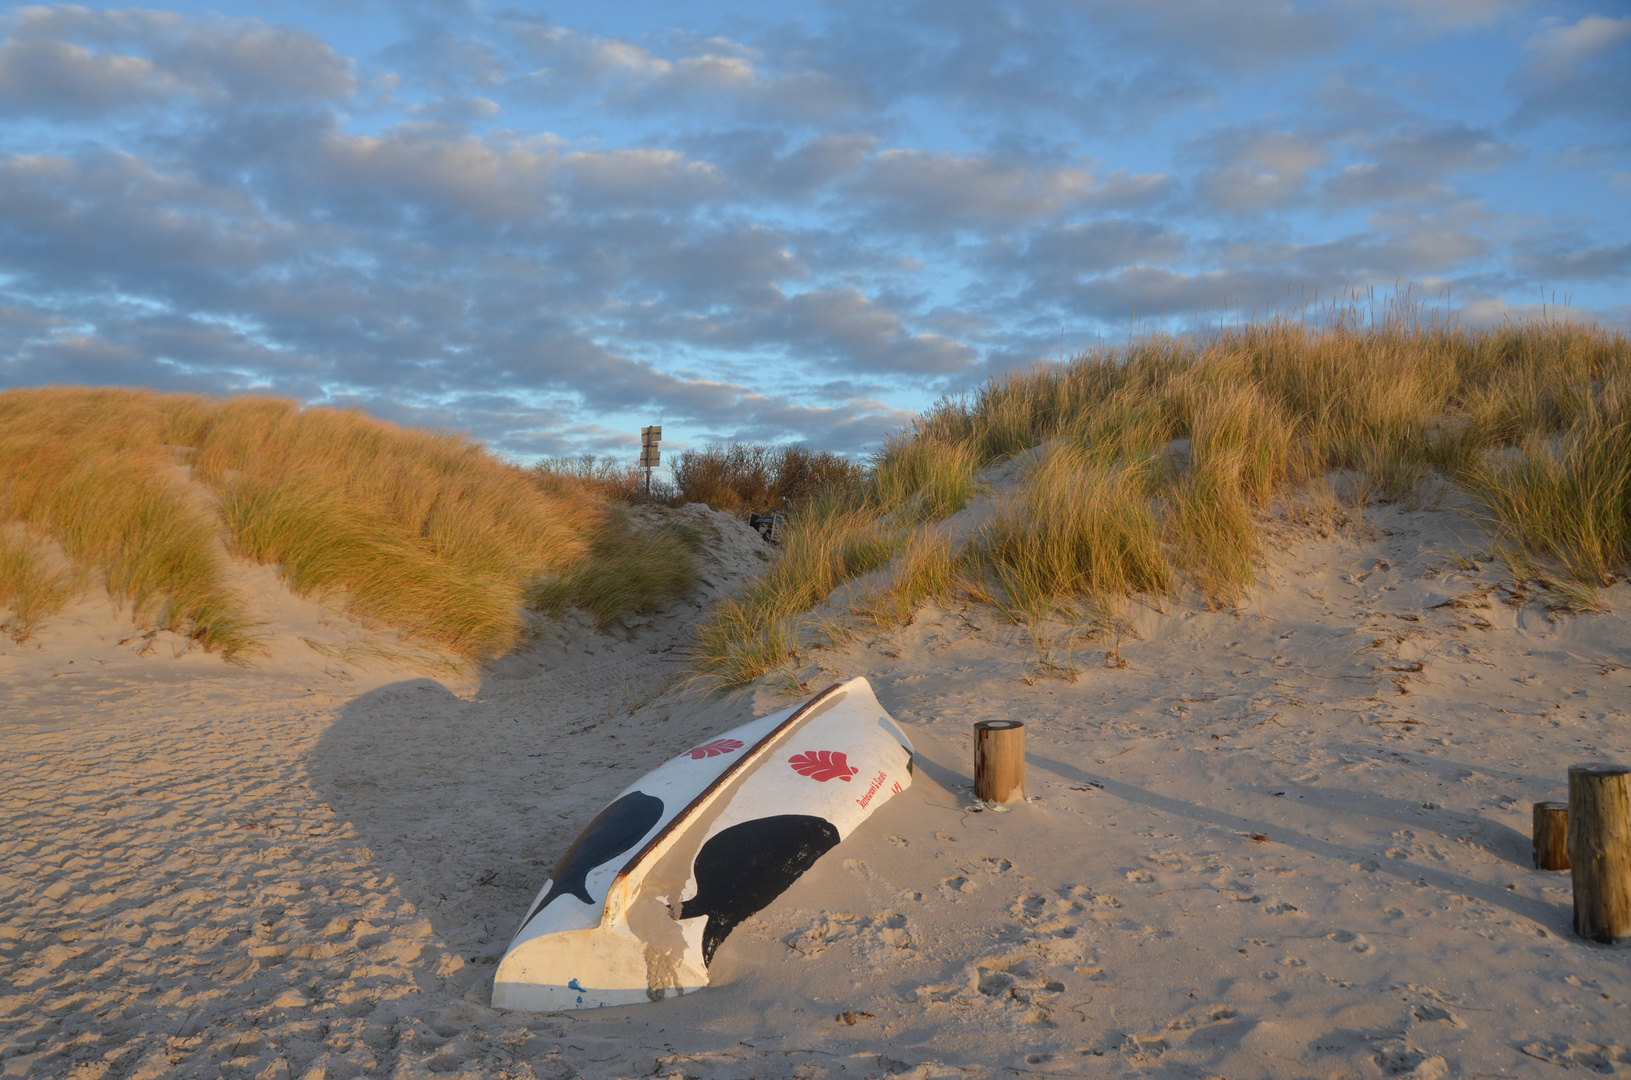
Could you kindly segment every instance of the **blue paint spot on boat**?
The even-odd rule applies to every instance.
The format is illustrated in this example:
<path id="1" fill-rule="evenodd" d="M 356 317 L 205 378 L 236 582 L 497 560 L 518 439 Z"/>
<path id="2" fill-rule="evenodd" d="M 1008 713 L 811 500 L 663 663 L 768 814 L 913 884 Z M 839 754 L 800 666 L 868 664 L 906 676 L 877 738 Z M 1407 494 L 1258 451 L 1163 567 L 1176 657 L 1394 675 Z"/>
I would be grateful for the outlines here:
<path id="1" fill-rule="evenodd" d="M 583 993 L 584 988 L 579 983 L 577 979 L 573 978 L 567 984 L 569 988 Z"/>

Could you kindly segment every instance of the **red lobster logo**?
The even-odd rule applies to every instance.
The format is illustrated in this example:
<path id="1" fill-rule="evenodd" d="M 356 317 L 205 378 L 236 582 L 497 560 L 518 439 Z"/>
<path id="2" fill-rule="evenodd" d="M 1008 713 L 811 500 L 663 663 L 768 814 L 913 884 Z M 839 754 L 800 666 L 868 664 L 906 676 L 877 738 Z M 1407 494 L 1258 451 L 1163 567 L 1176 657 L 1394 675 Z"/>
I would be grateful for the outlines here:
<path id="1" fill-rule="evenodd" d="M 741 748 L 745 744 L 738 740 L 727 738 L 720 738 L 687 751 L 686 754 L 694 760 L 700 760 L 730 753 Z"/>
<path id="2" fill-rule="evenodd" d="M 789 759 L 789 765 L 801 775 L 822 782 L 837 778 L 847 783 L 859 770 L 849 765 L 845 753 L 840 751 L 821 750 L 823 751 L 809 751 L 795 755 Z"/>

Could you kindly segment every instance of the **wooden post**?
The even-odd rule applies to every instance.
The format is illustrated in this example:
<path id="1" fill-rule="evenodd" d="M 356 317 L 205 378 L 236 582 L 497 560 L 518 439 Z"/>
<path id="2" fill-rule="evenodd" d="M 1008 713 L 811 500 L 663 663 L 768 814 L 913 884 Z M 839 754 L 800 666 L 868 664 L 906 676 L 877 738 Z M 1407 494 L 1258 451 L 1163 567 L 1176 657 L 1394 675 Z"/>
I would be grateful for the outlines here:
<path id="1" fill-rule="evenodd" d="M 1012 720 L 981 721 L 975 725 L 975 797 L 983 801 L 993 803 L 1005 803 L 1015 798 L 1024 799 L 1024 723 Z"/>
<path id="2" fill-rule="evenodd" d="M 1631 767 L 1606 764 L 1573 765 L 1568 769 L 1569 787 L 1568 854 L 1572 873 L 1576 934 L 1604 944 L 1631 938 Z"/>
<path id="3" fill-rule="evenodd" d="M 1569 804 L 1565 802 L 1540 802 L 1533 805 L 1532 845 L 1535 868 L 1548 871 L 1565 871 L 1570 869 L 1567 841 L 1567 827 L 1569 819 Z"/>

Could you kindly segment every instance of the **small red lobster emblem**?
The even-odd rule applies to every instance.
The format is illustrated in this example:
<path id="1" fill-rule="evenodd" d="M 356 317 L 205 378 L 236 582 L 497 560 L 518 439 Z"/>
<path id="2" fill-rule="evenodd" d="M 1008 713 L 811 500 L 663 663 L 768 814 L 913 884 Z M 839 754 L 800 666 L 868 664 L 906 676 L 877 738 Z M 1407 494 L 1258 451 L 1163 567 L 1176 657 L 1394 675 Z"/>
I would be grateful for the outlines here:
<path id="1" fill-rule="evenodd" d="M 795 755 L 789 759 L 789 765 L 801 775 L 823 782 L 837 778 L 847 783 L 859 770 L 849 765 L 844 752 L 824 750 L 820 751 L 809 751 Z"/>
<path id="2" fill-rule="evenodd" d="M 739 749 L 744 745 L 741 741 L 728 738 L 720 738 L 692 749 L 686 752 L 693 760 L 697 760 L 727 754 Z"/>

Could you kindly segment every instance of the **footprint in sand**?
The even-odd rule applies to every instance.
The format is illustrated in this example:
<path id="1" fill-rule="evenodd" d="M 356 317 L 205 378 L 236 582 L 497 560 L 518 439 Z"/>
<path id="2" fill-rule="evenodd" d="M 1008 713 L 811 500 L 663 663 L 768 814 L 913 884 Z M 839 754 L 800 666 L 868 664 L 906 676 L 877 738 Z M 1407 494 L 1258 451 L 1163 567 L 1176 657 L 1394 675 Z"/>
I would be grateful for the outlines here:
<path id="1" fill-rule="evenodd" d="M 1118 1048 L 1123 1057 L 1129 1064 L 1140 1067 L 1148 1067 L 1156 1064 L 1168 1048 L 1168 1043 L 1164 1038 L 1157 1036 L 1140 1036 L 1128 1034 Z"/>
<path id="2" fill-rule="evenodd" d="M 1436 1055 L 1430 1055 L 1406 1041 L 1402 1040 L 1383 1047 L 1373 1057 L 1384 1076 L 1405 1078 L 1409 1080 L 1437 1080 L 1449 1074 L 1449 1067 L 1444 1058 Z"/>
<path id="3" fill-rule="evenodd" d="M 1371 946 L 1362 934 L 1346 930 L 1337 930 L 1326 935 L 1327 939 L 1340 944 L 1347 944 L 1351 950 L 1357 953 L 1365 953 L 1371 951 Z"/>
<path id="4" fill-rule="evenodd" d="M 1532 1042 L 1519 1047 L 1525 1055 L 1550 1064 L 1565 1067 L 1582 1066 L 1595 1072 L 1607 1074 L 1617 1073 L 1631 1066 L 1631 1050 L 1617 1044 L 1602 1044 L 1559 1037 L 1542 1042 Z"/>
<path id="5" fill-rule="evenodd" d="M 1410 1014 L 1413 1019 L 1420 1023 L 1440 1023 L 1453 1028 L 1465 1028 L 1465 1024 L 1457 1015 L 1447 1009 L 1436 1005 L 1419 1004 L 1411 1007 Z"/>
<path id="6" fill-rule="evenodd" d="M 1168 1031 L 1187 1031 L 1213 1024 L 1223 1023 L 1233 1019 L 1237 1016 L 1236 1010 L 1226 1006 L 1216 1006 L 1205 1012 L 1181 1017 L 1170 1022 L 1167 1026 Z"/>
<path id="7" fill-rule="evenodd" d="M 790 949 L 807 958 L 818 956 L 840 942 L 855 941 L 862 956 L 874 961 L 897 957 L 897 950 L 911 950 L 915 942 L 906 916 L 892 911 L 884 911 L 874 915 L 847 913 L 833 913 L 820 915 L 808 926 L 783 939 Z"/>
<path id="8" fill-rule="evenodd" d="M 1066 939 L 1075 937 L 1078 933 L 1084 907 L 1080 901 L 1069 895 L 1051 899 L 1036 892 L 1019 895 L 1010 906 L 1009 912 L 1019 919 L 1027 934 L 1037 938 Z"/>

